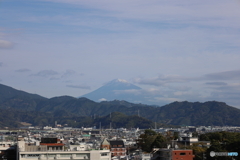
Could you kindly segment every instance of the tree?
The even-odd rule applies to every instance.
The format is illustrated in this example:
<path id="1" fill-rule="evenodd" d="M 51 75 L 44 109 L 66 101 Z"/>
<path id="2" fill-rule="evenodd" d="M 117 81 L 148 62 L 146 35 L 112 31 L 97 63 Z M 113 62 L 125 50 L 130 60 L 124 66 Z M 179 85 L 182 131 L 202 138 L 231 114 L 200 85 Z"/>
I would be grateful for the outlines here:
<path id="1" fill-rule="evenodd" d="M 179 136 L 179 132 L 174 132 L 173 137 L 174 140 L 177 140 Z"/>
<path id="2" fill-rule="evenodd" d="M 195 143 L 192 145 L 188 147 L 188 149 L 192 149 L 195 156 L 195 158 L 193 159 L 198 160 L 202 160 L 202 158 L 205 153 L 207 149 L 206 147 L 203 147 L 204 144 L 200 142 L 199 143 Z"/>
<path id="3" fill-rule="evenodd" d="M 158 134 L 154 131 L 150 129 L 146 129 L 144 133 L 145 135 L 150 136 L 156 135 Z"/>
<path id="4" fill-rule="evenodd" d="M 140 146 L 142 150 L 147 152 L 151 152 L 152 148 L 152 144 L 156 138 L 157 137 L 157 133 L 155 131 L 151 130 L 147 129 L 149 130 L 145 130 L 144 134 L 141 134 L 140 136 L 138 145 Z"/>
<path id="5" fill-rule="evenodd" d="M 216 132 L 208 133 L 200 135 L 200 140 L 205 141 L 211 141 L 211 146 L 207 149 L 205 153 L 206 153 L 207 159 L 211 159 L 226 160 L 233 158 L 231 157 L 225 156 L 211 157 L 210 154 L 211 151 L 218 152 L 236 152 L 240 153 L 240 133 L 234 132 L 229 132 L 224 131 L 220 132 Z M 239 155 L 238 157 L 232 157 L 238 159 L 239 159 Z"/>
<path id="6" fill-rule="evenodd" d="M 161 134 L 149 129 L 148 129 L 146 130 L 145 130 L 144 134 L 140 135 L 139 143 L 138 144 L 142 149 L 142 150 L 147 152 L 151 152 L 153 148 L 161 148 L 166 147 L 167 143 L 167 139 Z"/>
<path id="7" fill-rule="evenodd" d="M 167 146 L 167 140 L 163 135 L 159 133 L 155 139 L 151 146 L 151 148 L 163 148 Z"/>

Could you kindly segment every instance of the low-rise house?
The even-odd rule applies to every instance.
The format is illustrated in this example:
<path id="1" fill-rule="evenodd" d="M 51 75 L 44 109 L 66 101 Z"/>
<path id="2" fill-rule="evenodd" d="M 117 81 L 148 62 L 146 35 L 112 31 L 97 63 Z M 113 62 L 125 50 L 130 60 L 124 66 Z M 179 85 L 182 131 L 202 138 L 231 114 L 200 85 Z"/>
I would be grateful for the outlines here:
<path id="1" fill-rule="evenodd" d="M 100 146 L 101 149 L 109 149 L 110 150 L 111 149 L 109 141 L 105 138 L 104 139 L 101 143 Z"/>
<path id="2" fill-rule="evenodd" d="M 151 160 L 182 160 L 180 159 L 185 160 L 194 160 L 192 159 L 196 156 L 193 155 L 193 151 L 191 150 L 174 149 L 172 148 L 163 148 L 159 149 L 154 152 L 152 157 Z"/>
<path id="3" fill-rule="evenodd" d="M 192 137 L 192 134 L 188 134 L 190 135 L 180 136 L 179 135 L 179 139 L 177 141 L 173 141 L 174 143 L 177 142 L 178 144 L 187 145 L 200 144 L 204 147 L 208 147 L 206 148 L 210 147 L 210 141 L 200 141 L 199 142 L 198 137 Z"/>
<path id="4" fill-rule="evenodd" d="M 123 140 L 111 140 L 109 141 L 105 138 L 101 143 L 101 144 L 100 148 L 103 149 L 110 149 L 111 151 L 111 157 L 113 158 L 122 157 L 126 157 L 126 148 L 124 143 Z"/>

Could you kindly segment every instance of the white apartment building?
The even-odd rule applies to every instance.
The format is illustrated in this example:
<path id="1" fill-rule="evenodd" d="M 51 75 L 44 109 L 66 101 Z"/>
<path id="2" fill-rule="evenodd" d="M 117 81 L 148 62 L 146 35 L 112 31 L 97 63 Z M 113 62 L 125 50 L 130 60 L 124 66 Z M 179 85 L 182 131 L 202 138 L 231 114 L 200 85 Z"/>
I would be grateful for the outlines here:
<path id="1" fill-rule="evenodd" d="M 91 149 L 85 150 L 66 151 L 62 148 L 58 149 L 57 148 L 56 146 L 55 149 L 49 148 L 50 147 L 40 145 L 30 146 L 23 141 L 19 141 L 18 144 L 18 160 L 70 160 L 68 159 L 75 160 L 111 160 L 111 155 L 110 150 L 89 150 Z"/>

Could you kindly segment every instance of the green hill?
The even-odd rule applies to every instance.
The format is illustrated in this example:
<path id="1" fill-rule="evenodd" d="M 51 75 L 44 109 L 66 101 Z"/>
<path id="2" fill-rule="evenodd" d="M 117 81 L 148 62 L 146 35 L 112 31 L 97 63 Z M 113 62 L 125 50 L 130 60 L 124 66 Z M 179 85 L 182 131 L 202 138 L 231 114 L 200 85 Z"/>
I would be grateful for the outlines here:
<path id="1" fill-rule="evenodd" d="M 240 110 L 236 108 L 227 105 L 226 103 L 213 101 L 203 103 L 197 102 L 193 102 L 195 103 L 184 101 L 186 102 L 175 102 L 165 106 L 161 107 L 161 108 L 158 113 L 156 119 L 157 119 L 163 122 L 172 124 L 176 125 L 214 125 L 225 126 L 223 125 L 239 126 L 240 124 Z"/>
<path id="2" fill-rule="evenodd" d="M 152 126 L 152 122 L 156 122 L 160 124 L 173 125 L 217 125 L 221 126 L 225 125 L 234 126 L 240 126 L 240 110 L 236 108 L 227 105 L 226 103 L 213 101 L 201 103 L 199 102 L 174 102 L 164 106 L 160 107 L 141 104 L 135 104 L 124 101 L 119 101 L 117 100 L 97 103 L 86 98 L 76 98 L 68 96 L 61 96 L 48 99 L 35 94 L 30 94 L 26 92 L 17 90 L 7 86 L 0 85 L 0 127 L 8 126 L 13 127 L 19 126 L 19 122 L 27 122 L 36 125 L 44 126 L 45 125 L 53 125 L 56 120 L 62 124 L 66 123 L 73 126 L 78 127 L 89 125 L 95 125 L 101 120 L 104 126 L 105 121 L 109 124 L 109 120 L 100 119 L 114 112 L 123 113 L 116 117 L 122 117 L 115 120 L 122 120 L 118 122 L 114 121 L 115 127 L 132 126 L 141 126 L 141 122 L 143 119 L 138 118 L 144 118 L 144 123 L 148 123 L 151 125 L 142 125 L 142 127 Z M 93 119 L 94 116 L 97 119 Z"/>

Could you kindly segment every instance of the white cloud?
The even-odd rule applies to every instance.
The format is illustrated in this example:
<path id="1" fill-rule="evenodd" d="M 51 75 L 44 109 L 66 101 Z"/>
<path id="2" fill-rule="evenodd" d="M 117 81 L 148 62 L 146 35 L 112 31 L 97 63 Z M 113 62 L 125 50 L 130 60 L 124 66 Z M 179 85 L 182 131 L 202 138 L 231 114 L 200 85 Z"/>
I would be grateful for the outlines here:
<path id="1" fill-rule="evenodd" d="M 177 75 L 170 75 L 162 76 L 163 75 L 153 78 L 149 78 L 145 79 L 137 78 L 135 79 L 135 83 L 144 84 L 149 85 L 160 86 L 164 85 L 168 83 L 181 83 L 190 81 L 187 79 L 189 78 L 185 78 Z"/>
<path id="2" fill-rule="evenodd" d="M 162 1 L 152 0 L 148 1 L 142 0 L 134 1 L 136 0 L 124 0 L 120 1 L 104 0 L 99 1 L 97 0 L 84 1 L 72 0 L 46 0 L 58 3 L 66 3 L 81 7 L 83 6 L 89 9 L 94 9 L 102 11 L 102 16 L 106 16 L 113 17 L 131 19 L 137 19 L 149 21 L 159 21 L 172 22 L 185 24 L 190 22 L 193 24 L 197 24 L 219 26 L 235 26 L 240 24 L 234 20 L 239 17 L 240 13 L 239 8 L 240 4 L 236 1 L 226 1 L 222 0 L 204 1 L 191 1 L 185 0 L 181 1 L 175 0 L 165 1 L 167 0 Z M 232 22 L 233 24 L 227 22 Z"/>
<path id="3" fill-rule="evenodd" d="M 223 82 L 207 82 L 204 84 L 216 86 L 220 86 L 227 85 L 227 83 Z"/>
<path id="4" fill-rule="evenodd" d="M 228 84 L 226 82 L 222 82 L 224 80 L 228 81 L 229 80 L 239 80 L 240 78 L 240 70 L 231 70 L 233 71 L 228 71 L 212 73 L 198 76 L 199 77 L 187 77 L 176 75 L 161 75 L 157 77 L 151 78 L 135 78 L 134 81 L 136 83 L 145 85 L 162 86 L 172 83 L 185 83 L 201 81 L 211 81 L 215 80 L 217 82 L 206 82 L 207 85 L 224 85 Z M 220 80 L 221 82 L 219 82 Z"/>
<path id="5" fill-rule="evenodd" d="M 73 70 L 66 70 L 64 74 L 62 76 L 63 78 L 71 76 L 77 73 Z"/>
<path id="6" fill-rule="evenodd" d="M 176 98 L 162 97 L 155 97 L 154 100 L 151 100 L 157 102 L 155 101 L 160 102 L 161 102 L 161 101 L 165 103 L 165 104 L 170 103 L 176 101 L 182 101 L 182 99 Z"/>
<path id="7" fill-rule="evenodd" d="M 13 47 L 13 43 L 9 41 L 3 40 L 0 39 L 0 49 L 8 49 Z"/>
<path id="8" fill-rule="evenodd" d="M 239 106 L 240 101 L 238 97 L 240 94 L 239 74 L 239 70 L 234 70 L 230 71 L 218 72 L 195 77 L 171 76 L 161 76 L 153 78 L 149 78 L 145 79 L 143 78 L 139 78 L 135 79 L 135 82 L 142 85 L 151 85 L 157 87 L 151 92 L 146 91 L 148 90 L 142 90 L 142 95 L 144 91 L 146 96 L 147 94 L 151 95 L 150 101 L 154 100 L 151 98 L 155 96 L 154 101 L 157 102 L 172 100 L 185 101 L 183 100 L 194 101 L 209 101 L 214 100 L 226 102 L 228 104 L 236 107 L 240 107 Z"/>
<path id="9" fill-rule="evenodd" d="M 33 74 L 31 75 L 33 76 L 46 77 L 54 76 L 60 74 L 58 72 L 51 70 L 43 70 L 41 71 L 37 72 L 39 73 Z"/>
<path id="10" fill-rule="evenodd" d="M 227 71 L 215 73 L 205 75 L 206 79 L 212 80 L 210 79 L 217 80 L 240 80 L 240 70 L 234 70 L 232 71 Z"/>
<path id="11" fill-rule="evenodd" d="M 66 85 L 67 87 L 81 89 L 87 89 L 87 90 L 91 89 L 90 86 L 84 85 Z"/>
<path id="12" fill-rule="evenodd" d="M 97 101 L 107 101 L 107 99 L 103 98 L 102 98 Z"/>
<path id="13" fill-rule="evenodd" d="M 22 69 L 15 70 L 15 72 L 30 72 L 32 70 L 24 68 Z"/>
<path id="14" fill-rule="evenodd" d="M 180 91 L 176 91 L 175 93 L 174 91 L 174 95 L 178 96 L 182 96 L 183 95 L 187 93 L 185 93 Z"/>

